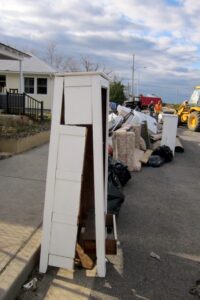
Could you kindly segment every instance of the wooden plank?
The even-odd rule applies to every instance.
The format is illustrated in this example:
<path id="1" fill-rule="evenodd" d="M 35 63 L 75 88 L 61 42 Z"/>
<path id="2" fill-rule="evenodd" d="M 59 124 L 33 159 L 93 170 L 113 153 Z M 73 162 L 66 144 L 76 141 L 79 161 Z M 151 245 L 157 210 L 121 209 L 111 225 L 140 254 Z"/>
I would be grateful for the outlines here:
<path id="1" fill-rule="evenodd" d="M 81 199 L 79 217 L 79 222 L 80 226 L 85 226 L 85 225 L 87 221 L 89 212 L 94 209 L 94 176 L 93 155 L 93 142 L 92 125 L 87 125 L 87 134 L 86 145 L 85 156 L 83 172 L 82 179 L 81 195 Z M 93 219 L 94 217 L 94 212 L 93 214 Z M 94 223 L 93 226 L 95 226 Z"/>
<path id="2" fill-rule="evenodd" d="M 163 129 L 162 133 L 161 146 L 164 145 L 168 146 L 172 151 L 174 156 L 175 149 L 176 139 L 177 130 L 178 118 L 178 116 L 177 115 L 173 115 L 163 114 Z"/>
<path id="3" fill-rule="evenodd" d="M 48 163 L 47 176 L 46 185 L 45 200 L 43 221 L 43 225 L 42 238 L 40 260 L 40 265 L 39 269 L 41 273 L 45 273 L 47 269 L 48 263 L 49 247 L 50 243 L 51 229 L 51 222 L 53 207 L 54 198 L 55 178 L 56 167 L 57 159 L 57 155 L 59 139 L 59 135 L 58 133 L 60 124 L 61 114 L 62 101 L 63 97 L 63 77 L 55 77 L 54 90 L 53 99 L 52 120 L 52 124 L 51 131 L 49 152 Z"/>
<path id="4" fill-rule="evenodd" d="M 97 258 L 97 272 L 99 277 L 105 277 L 106 273 L 105 247 L 105 180 L 105 176 L 104 169 L 105 165 L 103 161 L 104 157 L 103 140 L 102 132 L 103 134 L 102 113 L 102 109 L 101 86 L 100 81 L 98 77 L 92 77 L 92 109 L 93 131 L 93 140 L 94 162 L 94 176 L 95 198 L 95 224 L 96 236 Z"/>
<path id="5" fill-rule="evenodd" d="M 80 205 L 81 187 L 81 181 L 74 181 L 74 176 L 73 174 L 78 174 L 75 178 L 77 177 L 81 178 L 83 170 L 85 150 L 85 146 L 87 127 L 82 127 L 70 126 L 64 125 L 66 126 L 60 126 L 59 137 L 59 143 L 57 159 L 57 170 L 60 176 L 59 178 L 55 178 L 54 204 L 53 213 L 56 213 L 56 222 L 54 217 L 52 221 L 50 247 L 50 253 L 54 255 L 73 258 L 75 257 L 75 251 L 77 236 L 77 225 Z M 66 177 L 66 172 L 69 176 L 71 173 L 73 178 Z M 74 224 L 67 224 L 68 221 L 74 221 Z M 63 223 L 64 215 L 66 218 L 66 223 Z M 61 178 L 62 174 L 65 177 Z M 58 219 L 60 215 L 61 220 Z"/>
<path id="6" fill-rule="evenodd" d="M 180 137 L 176 137 L 175 152 L 183 153 L 184 152 L 184 148 L 179 138 Z"/>
<path id="7" fill-rule="evenodd" d="M 72 270 L 74 265 L 74 261 L 73 259 L 60 256 L 52 255 L 50 253 L 49 258 L 49 265 L 53 266 L 58 267 L 64 268 Z"/>
<path id="8" fill-rule="evenodd" d="M 77 243 L 76 246 L 76 251 L 78 255 L 78 256 L 80 259 L 82 267 L 86 269 L 92 269 L 94 265 L 94 263 L 92 259 L 86 254 L 81 246 Z"/>
<path id="9" fill-rule="evenodd" d="M 113 228 L 113 214 L 107 214 L 106 217 L 106 227 Z"/>
<path id="10" fill-rule="evenodd" d="M 140 160 L 140 162 L 144 163 L 142 164 L 147 164 L 148 161 L 153 151 L 154 150 L 147 149 L 149 150 L 145 150 L 147 151 L 145 152 Z"/>
<path id="11" fill-rule="evenodd" d="M 66 124 L 92 124 L 92 103 L 91 86 L 77 86 L 77 80 L 75 77 L 70 79 L 76 84 L 76 86 L 69 86 L 69 85 L 64 89 L 66 89 L 65 96 L 65 120 Z M 69 78 L 68 81 L 69 83 Z"/>
<path id="12" fill-rule="evenodd" d="M 77 225 L 75 225 L 65 224 L 59 221 L 57 222 L 53 222 L 52 227 L 50 244 L 50 248 L 49 250 L 50 254 L 58 256 L 66 257 L 71 258 L 75 258 L 75 251 L 77 236 Z"/>
<path id="13" fill-rule="evenodd" d="M 105 248 L 106 246 L 105 253 L 108 255 L 116 255 L 117 253 L 117 241 L 114 239 L 106 239 L 105 242 Z M 92 240 L 84 240 L 83 243 L 84 248 L 87 253 L 96 254 L 96 240 L 94 239 Z"/>

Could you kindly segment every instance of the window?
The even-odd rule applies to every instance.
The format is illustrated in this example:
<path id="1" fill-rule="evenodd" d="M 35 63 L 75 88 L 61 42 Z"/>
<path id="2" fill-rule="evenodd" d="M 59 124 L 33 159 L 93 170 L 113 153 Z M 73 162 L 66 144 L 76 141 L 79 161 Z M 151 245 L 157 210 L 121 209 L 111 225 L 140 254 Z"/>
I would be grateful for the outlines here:
<path id="1" fill-rule="evenodd" d="M 24 79 L 24 87 L 25 93 L 34 94 L 34 78 L 26 77 Z"/>
<path id="2" fill-rule="evenodd" d="M 6 86 L 6 76 L 4 75 L 0 75 L 0 87 L 2 88 Z"/>
<path id="3" fill-rule="evenodd" d="M 40 94 L 47 94 L 47 78 L 37 78 L 37 93 Z"/>

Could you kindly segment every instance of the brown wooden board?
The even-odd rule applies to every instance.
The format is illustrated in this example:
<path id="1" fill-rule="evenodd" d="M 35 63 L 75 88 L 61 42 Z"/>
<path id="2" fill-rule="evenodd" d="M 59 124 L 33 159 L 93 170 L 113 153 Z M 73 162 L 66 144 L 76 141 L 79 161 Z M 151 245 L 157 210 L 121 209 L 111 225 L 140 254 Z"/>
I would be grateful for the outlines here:
<path id="1" fill-rule="evenodd" d="M 140 162 L 144 163 L 142 164 L 147 164 L 150 157 L 153 151 L 149 149 L 147 150 L 145 151 L 147 152 L 145 152 L 140 160 Z"/>

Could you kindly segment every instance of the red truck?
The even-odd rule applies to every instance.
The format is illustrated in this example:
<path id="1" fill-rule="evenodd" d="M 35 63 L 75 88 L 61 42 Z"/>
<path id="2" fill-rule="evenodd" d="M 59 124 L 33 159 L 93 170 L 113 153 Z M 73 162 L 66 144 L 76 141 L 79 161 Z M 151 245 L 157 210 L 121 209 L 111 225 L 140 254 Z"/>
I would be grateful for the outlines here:
<path id="1" fill-rule="evenodd" d="M 125 106 L 127 107 L 134 108 L 139 107 L 137 108 L 143 109 L 147 108 L 152 101 L 154 105 L 158 103 L 160 100 L 162 104 L 162 98 L 155 95 L 147 95 L 145 96 L 141 94 L 142 95 L 136 96 L 135 95 L 134 100 L 125 101 Z"/>

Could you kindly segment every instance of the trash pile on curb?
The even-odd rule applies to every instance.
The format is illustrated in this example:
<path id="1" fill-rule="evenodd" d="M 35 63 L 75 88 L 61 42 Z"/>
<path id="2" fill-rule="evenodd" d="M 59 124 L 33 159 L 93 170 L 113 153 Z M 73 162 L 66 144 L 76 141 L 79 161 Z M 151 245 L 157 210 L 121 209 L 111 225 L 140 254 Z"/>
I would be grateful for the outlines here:
<path id="1" fill-rule="evenodd" d="M 124 201 L 125 198 L 122 191 L 122 187 L 131 177 L 131 172 L 136 172 L 140 171 L 143 165 L 154 167 L 158 167 L 173 160 L 174 155 L 174 151 L 179 152 L 184 152 L 184 149 L 179 139 L 176 135 L 177 126 L 174 127 L 174 149 L 163 143 L 162 139 L 163 131 L 163 125 L 154 118 L 147 114 L 119 105 L 118 105 L 115 110 L 110 112 L 109 117 L 109 151 L 108 192 L 108 212 L 118 215 L 121 205 Z M 122 185 L 120 182 L 122 174 L 115 174 L 115 171 L 111 167 L 117 163 L 120 164 L 122 169 L 126 170 L 127 181 Z M 166 138 L 170 141 L 170 136 Z M 168 129 L 167 134 L 171 135 L 171 132 L 168 133 Z"/>

